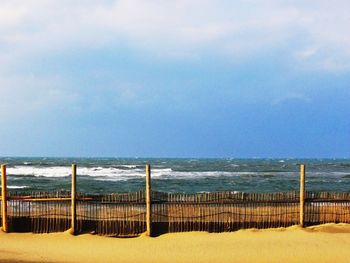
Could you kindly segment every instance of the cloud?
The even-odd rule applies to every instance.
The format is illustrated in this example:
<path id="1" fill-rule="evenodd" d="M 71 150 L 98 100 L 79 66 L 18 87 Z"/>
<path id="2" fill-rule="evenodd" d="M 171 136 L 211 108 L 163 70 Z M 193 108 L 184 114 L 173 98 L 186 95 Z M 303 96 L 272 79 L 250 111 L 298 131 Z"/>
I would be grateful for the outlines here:
<path id="1" fill-rule="evenodd" d="M 23 16 L 25 12 L 24 13 L 24 9 L 20 8 L 15 8 L 4 5 L 3 5 L 1 9 L 0 10 L 0 26 L 3 28 L 10 27 L 14 27 L 20 25 L 21 19 Z"/>
<path id="2" fill-rule="evenodd" d="M 0 69 L 2 73 L 0 77 L 0 88 L 7 101 L 0 106 L 2 116 L 19 111 L 17 105 L 22 105 L 26 111 L 35 112 L 61 103 L 65 105 L 74 96 L 78 106 L 82 107 L 87 105 L 79 104 L 79 98 L 89 99 L 102 107 L 104 98 L 97 98 L 84 94 L 83 87 L 74 87 L 73 96 L 67 88 L 73 86 L 62 72 L 51 75 L 46 73 L 44 68 L 40 73 L 31 75 L 31 65 L 51 54 L 66 54 L 66 50 L 117 49 L 122 46 L 166 61 L 179 59 L 185 62 L 193 60 L 199 61 L 209 55 L 229 61 L 245 60 L 254 62 L 255 55 L 285 51 L 286 63 L 299 69 L 333 72 L 346 72 L 350 70 L 350 36 L 349 32 L 350 16 L 350 2 L 341 0 L 331 2 L 322 0 L 315 3 L 300 1 L 254 0 L 242 1 L 178 0 L 174 1 L 146 0 L 93 1 L 15 0 L 0 2 Z M 103 94 L 111 94 L 111 100 L 118 104 L 125 102 L 149 105 L 150 100 L 141 101 L 145 88 L 141 80 L 126 79 L 115 84 L 115 92 L 111 93 L 104 87 L 99 88 Z M 168 98 L 172 96 L 166 96 L 164 91 L 161 96 Z M 39 100 L 35 94 L 46 100 Z"/>
<path id="3" fill-rule="evenodd" d="M 297 59 L 302 60 L 308 59 L 312 57 L 316 54 L 317 54 L 318 50 L 318 48 L 316 47 L 309 47 L 311 48 L 307 48 L 303 50 L 296 52 L 296 55 Z"/>
<path id="4" fill-rule="evenodd" d="M 297 101 L 298 103 L 302 102 L 303 103 L 311 103 L 312 101 L 312 99 L 301 93 L 289 93 L 287 94 L 282 95 L 273 101 L 272 100 L 272 105 L 277 106 L 277 105 L 281 105 L 290 102 Z"/>
<path id="5" fill-rule="evenodd" d="M 265 1 L 223 1 L 195 0 L 191 1 L 179 0 L 175 1 L 147 0 L 91 1 L 50 1 L 36 0 L 0 2 L 0 25 L 2 46 L 14 48 L 13 52 L 40 52 L 73 48 L 104 47 L 122 43 L 137 49 L 146 50 L 162 57 L 187 56 L 197 59 L 202 54 L 209 51 L 215 54 L 240 57 L 273 50 L 277 48 L 293 45 L 294 54 L 305 54 L 305 49 L 315 49 L 326 50 L 315 63 L 332 60 L 339 68 L 348 67 L 350 54 L 350 36 L 348 28 L 350 23 L 349 2 L 340 0 L 335 2 L 321 1 L 314 3 L 299 1 L 290 2 L 273 0 Z M 294 56 L 301 64 L 307 57 Z M 334 49 L 340 50 L 338 55 L 326 51 Z M 339 57 L 333 60 L 333 56 Z"/>
<path id="6" fill-rule="evenodd" d="M 59 77 L 51 76 L 50 78 L 38 77 L 31 75 L 26 75 L 6 76 L 0 75 L 1 98 L 0 109 L 0 116 L 2 120 L 7 121 L 25 119 L 35 119 L 38 113 L 47 113 L 51 111 L 54 111 L 63 113 L 67 108 L 74 109 L 75 106 L 78 99 L 74 92 L 68 90 L 63 83 L 64 83 Z"/>

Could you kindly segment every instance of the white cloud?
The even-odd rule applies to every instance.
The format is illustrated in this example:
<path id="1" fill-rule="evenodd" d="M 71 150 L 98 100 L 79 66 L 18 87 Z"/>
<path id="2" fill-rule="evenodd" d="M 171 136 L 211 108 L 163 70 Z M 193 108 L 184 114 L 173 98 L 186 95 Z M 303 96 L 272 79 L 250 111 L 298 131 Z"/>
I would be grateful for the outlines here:
<path id="1" fill-rule="evenodd" d="M 252 59 L 256 53 L 272 52 L 280 48 L 285 48 L 293 63 L 297 68 L 327 71 L 350 71 L 350 1 L 340 0 L 331 2 L 323 0 L 317 1 L 296 1 L 258 0 L 239 1 L 185 0 L 166 1 L 158 0 L 83 1 L 25 0 L 0 1 L 0 69 L 2 73 L 0 77 L 0 89 L 5 101 L 0 107 L 0 114 L 4 116 L 17 111 L 17 105 L 23 105 L 23 110 L 33 112 L 50 107 L 60 102 L 65 106 L 70 97 L 63 79 L 53 76 L 31 76 L 18 70 L 24 61 L 35 60 L 53 51 L 58 52 L 73 49 L 77 49 L 113 47 L 120 44 L 168 59 L 200 59 L 207 52 L 220 56 L 226 56 L 230 59 Z M 141 88 L 133 85 L 117 89 L 117 101 L 138 101 Z M 37 99 L 36 93 L 46 100 Z M 294 95 L 294 99 L 302 99 Z"/>
<path id="2" fill-rule="evenodd" d="M 5 5 L 4 4 L 0 10 L 0 26 L 3 27 L 14 27 L 20 25 L 21 21 L 21 19 L 24 15 L 25 14 L 25 10 L 22 8 L 18 8 L 8 7 Z"/>
<path id="3" fill-rule="evenodd" d="M 273 101 L 272 100 L 272 105 L 279 105 L 283 104 L 287 102 L 293 101 L 297 101 L 305 103 L 311 103 L 312 101 L 311 99 L 304 94 L 300 93 L 290 92 L 292 93 L 286 93 L 288 94 L 281 95 Z"/>
<path id="4" fill-rule="evenodd" d="M 350 5 L 348 1 L 340 0 L 331 2 L 323 0 L 314 2 L 294 1 L 293 2 L 272 0 L 238 1 L 180 0 L 174 1 L 146 0 L 92 1 L 75 1 L 31 0 L 23 1 L 15 0 L 10 2 L 0 3 L 0 26 L 2 47 L 13 47 L 12 52 L 42 52 L 46 50 L 57 50 L 75 47 L 81 48 L 111 45 L 122 43 L 164 56 L 185 55 L 196 58 L 204 49 L 219 54 L 229 54 L 233 56 L 245 56 L 257 52 L 263 52 L 291 44 L 296 54 L 305 54 L 305 49 L 317 47 L 321 50 L 338 49 L 342 59 L 332 59 L 333 54 L 326 52 L 318 58 L 318 64 L 331 59 L 341 68 L 349 64 L 350 50 Z M 307 59 L 304 55 L 300 61 Z M 297 56 L 293 56 L 299 61 Z"/>
<path id="5" fill-rule="evenodd" d="M 296 52 L 296 57 L 301 60 L 304 60 L 309 58 L 313 56 L 318 52 L 318 48 L 314 47 L 309 47 L 311 48 L 307 48 L 303 50 Z"/>

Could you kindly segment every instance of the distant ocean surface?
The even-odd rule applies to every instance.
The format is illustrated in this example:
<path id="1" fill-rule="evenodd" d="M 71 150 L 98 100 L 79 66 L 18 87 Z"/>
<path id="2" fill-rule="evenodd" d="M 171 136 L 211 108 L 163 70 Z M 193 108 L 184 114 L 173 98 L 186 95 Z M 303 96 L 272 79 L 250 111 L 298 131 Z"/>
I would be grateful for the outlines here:
<path id="1" fill-rule="evenodd" d="M 0 163 L 7 163 L 8 187 L 11 191 L 23 192 L 69 190 L 70 184 L 71 165 L 74 161 L 78 167 L 77 172 L 78 176 L 77 181 L 78 191 L 88 193 L 102 193 L 125 192 L 144 190 L 145 184 L 145 164 L 150 162 L 152 169 L 152 189 L 156 191 L 193 193 L 200 192 L 228 191 L 249 192 L 271 192 L 299 190 L 299 164 L 306 163 L 306 189 L 310 191 L 327 191 L 350 192 L 350 159 L 307 159 L 303 160 L 297 159 L 149 159 L 89 158 L 0 158 Z"/>

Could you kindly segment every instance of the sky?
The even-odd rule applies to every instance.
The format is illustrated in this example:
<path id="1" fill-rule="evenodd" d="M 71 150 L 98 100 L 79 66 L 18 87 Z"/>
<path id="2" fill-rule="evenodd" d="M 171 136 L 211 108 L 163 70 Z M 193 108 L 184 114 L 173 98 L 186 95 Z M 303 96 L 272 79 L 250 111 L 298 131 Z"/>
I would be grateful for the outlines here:
<path id="1" fill-rule="evenodd" d="M 207 0 L 142 0 L 61 1 L 45 0 L 0 0 L 0 156 L 154 157 L 295 158 L 350 158 L 350 2 L 346 0 L 327 1 L 323 0 L 311 1 L 247 0 L 243 1 Z"/>

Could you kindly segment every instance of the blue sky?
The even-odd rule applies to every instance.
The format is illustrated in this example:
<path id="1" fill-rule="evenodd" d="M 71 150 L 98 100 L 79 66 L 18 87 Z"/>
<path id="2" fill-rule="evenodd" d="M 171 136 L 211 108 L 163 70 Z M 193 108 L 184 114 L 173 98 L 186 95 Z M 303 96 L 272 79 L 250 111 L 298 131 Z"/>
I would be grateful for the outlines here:
<path id="1" fill-rule="evenodd" d="M 350 6 L 349 1 L 277 1 L 273 0 L 229 1 L 194 0 L 190 1 L 131 0 L 109 1 L 64 1 L 37 0 L 19 1 L 0 1 L 0 89 L 1 93 L 0 116 L 2 123 L 0 130 L 0 156 L 96 156 L 129 157 L 316 157 L 325 158 L 350 157 Z"/>

